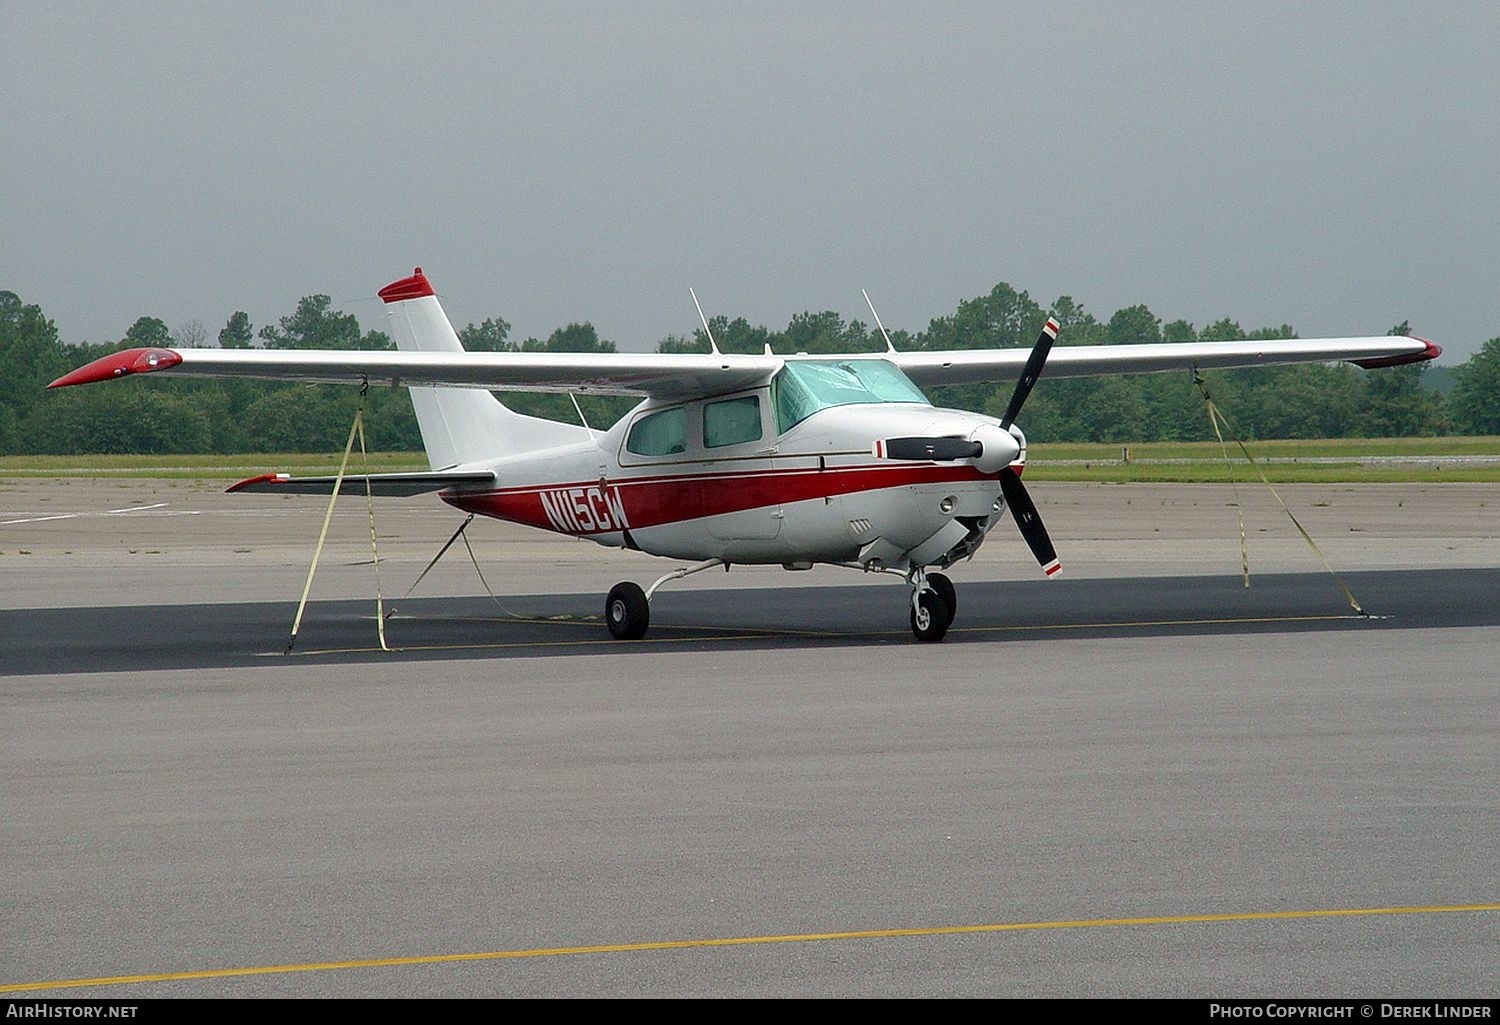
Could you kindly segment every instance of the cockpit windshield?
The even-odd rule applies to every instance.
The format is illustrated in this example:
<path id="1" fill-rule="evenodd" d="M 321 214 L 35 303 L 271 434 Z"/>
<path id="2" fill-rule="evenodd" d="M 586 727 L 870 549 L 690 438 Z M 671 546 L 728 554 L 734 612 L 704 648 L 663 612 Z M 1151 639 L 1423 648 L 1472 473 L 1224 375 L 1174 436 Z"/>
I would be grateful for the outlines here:
<path id="1" fill-rule="evenodd" d="M 931 404 L 914 383 L 892 364 L 880 359 L 789 360 L 772 380 L 772 394 L 777 416 L 778 431 L 783 432 L 822 409 L 834 406 L 862 403 L 910 403 Z"/>

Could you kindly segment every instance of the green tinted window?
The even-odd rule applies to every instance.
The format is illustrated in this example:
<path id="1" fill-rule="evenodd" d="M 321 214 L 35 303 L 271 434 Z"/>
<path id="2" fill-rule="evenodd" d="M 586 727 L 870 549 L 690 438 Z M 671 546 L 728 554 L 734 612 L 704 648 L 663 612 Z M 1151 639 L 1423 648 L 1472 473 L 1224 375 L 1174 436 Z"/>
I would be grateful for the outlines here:
<path id="1" fill-rule="evenodd" d="M 627 438 L 626 447 L 629 452 L 645 456 L 661 456 L 685 452 L 687 429 L 686 411 L 684 407 L 676 407 L 645 416 L 633 425 Z"/>
<path id="2" fill-rule="evenodd" d="M 762 437 L 761 415 L 758 397 L 753 395 L 704 404 L 704 444 L 708 449 L 756 441 Z"/>
<path id="3" fill-rule="evenodd" d="M 809 360 L 788 361 L 772 381 L 778 431 L 784 432 L 821 409 L 846 404 L 891 402 L 929 404 L 925 396 L 909 378 L 893 365 L 881 359 L 850 359 L 829 361 Z"/>

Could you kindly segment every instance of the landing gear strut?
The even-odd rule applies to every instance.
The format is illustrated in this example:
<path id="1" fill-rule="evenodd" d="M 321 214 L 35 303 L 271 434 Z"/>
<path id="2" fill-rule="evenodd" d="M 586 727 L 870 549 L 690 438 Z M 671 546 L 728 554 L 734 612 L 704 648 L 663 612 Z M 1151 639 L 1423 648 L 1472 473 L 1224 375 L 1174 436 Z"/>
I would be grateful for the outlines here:
<path id="1" fill-rule="evenodd" d="M 613 638 L 624 640 L 638 640 L 646 634 L 650 618 L 650 601 L 657 589 L 667 582 L 722 565 L 728 570 L 729 564 L 721 559 L 710 559 L 692 566 L 677 569 L 662 576 L 646 590 L 629 581 L 617 584 L 609 591 L 605 606 L 605 618 Z"/>

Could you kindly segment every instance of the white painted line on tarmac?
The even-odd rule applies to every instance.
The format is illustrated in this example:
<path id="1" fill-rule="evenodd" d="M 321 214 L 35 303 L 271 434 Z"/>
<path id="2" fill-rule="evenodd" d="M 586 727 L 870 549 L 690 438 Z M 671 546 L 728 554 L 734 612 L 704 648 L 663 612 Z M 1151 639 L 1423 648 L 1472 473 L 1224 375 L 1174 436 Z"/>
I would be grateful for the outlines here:
<path id="1" fill-rule="evenodd" d="M 96 512 L 73 513 L 13 519 L 5 521 L 0 521 L 0 525 L 13 525 L 64 520 L 83 517 L 122 515 L 143 512 L 153 512 L 157 515 L 179 516 L 202 515 L 202 510 L 176 510 L 161 512 L 168 504 L 164 502 L 145 506 L 135 506 Z"/>

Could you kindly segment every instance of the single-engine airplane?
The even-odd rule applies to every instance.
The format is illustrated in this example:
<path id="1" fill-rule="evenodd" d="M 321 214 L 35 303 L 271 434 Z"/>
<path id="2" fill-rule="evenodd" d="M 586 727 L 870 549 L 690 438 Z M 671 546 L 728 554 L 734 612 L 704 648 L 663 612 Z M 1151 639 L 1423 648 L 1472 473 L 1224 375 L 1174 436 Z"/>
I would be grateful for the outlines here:
<path id="1" fill-rule="evenodd" d="M 461 510 L 691 563 L 643 587 L 628 581 L 613 586 L 605 600 L 605 622 L 616 639 L 639 639 L 648 631 L 652 596 L 663 583 L 710 568 L 759 563 L 800 570 L 823 564 L 899 576 L 909 587 L 911 628 L 918 641 L 940 642 L 955 618 L 955 587 L 942 570 L 973 555 L 1008 509 L 1045 575 L 1059 571 L 1057 554 L 1022 478 L 1028 443 L 1016 420 L 1040 375 L 1070 377 L 1343 361 L 1371 369 L 1434 359 L 1442 350 L 1429 340 L 1401 336 L 1057 347 L 1058 323 L 1050 318 L 1031 350 L 896 351 L 843 355 L 723 354 L 704 325 L 713 352 L 702 354 L 465 352 L 427 277 L 419 269 L 380 290 L 397 351 L 236 350 L 213 348 L 134 348 L 103 357 L 52 382 L 54 388 L 151 373 L 199 377 L 242 377 L 409 387 L 430 471 L 344 476 L 342 490 L 404 496 L 432 492 Z M 607 431 L 519 414 L 491 393 L 508 390 L 632 395 L 642 402 Z M 932 406 L 920 386 L 1012 380 L 1018 381 L 1002 417 Z M 338 478 L 267 474 L 236 483 L 229 492 L 330 493 Z"/>

